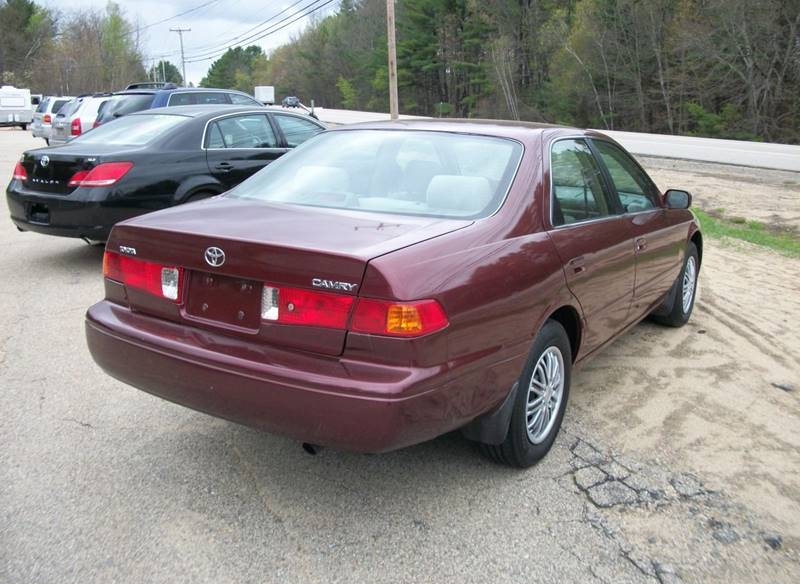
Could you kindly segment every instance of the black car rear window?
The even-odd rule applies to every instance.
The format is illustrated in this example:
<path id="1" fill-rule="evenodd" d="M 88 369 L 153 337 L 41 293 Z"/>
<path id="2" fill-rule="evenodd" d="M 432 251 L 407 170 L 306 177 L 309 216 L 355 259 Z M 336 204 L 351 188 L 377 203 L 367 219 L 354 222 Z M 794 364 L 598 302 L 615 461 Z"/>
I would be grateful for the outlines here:
<path id="1" fill-rule="evenodd" d="M 190 122 L 191 118 L 183 116 L 160 114 L 147 114 L 125 117 L 110 121 L 76 138 L 70 143 L 114 145 L 143 146 L 155 140 L 176 127 Z"/>
<path id="2" fill-rule="evenodd" d="M 155 94 L 149 93 L 147 94 L 131 94 L 117 95 L 110 98 L 109 105 L 105 107 L 99 120 L 103 123 L 115 118 L 147 109 L 151 106 Z"/>

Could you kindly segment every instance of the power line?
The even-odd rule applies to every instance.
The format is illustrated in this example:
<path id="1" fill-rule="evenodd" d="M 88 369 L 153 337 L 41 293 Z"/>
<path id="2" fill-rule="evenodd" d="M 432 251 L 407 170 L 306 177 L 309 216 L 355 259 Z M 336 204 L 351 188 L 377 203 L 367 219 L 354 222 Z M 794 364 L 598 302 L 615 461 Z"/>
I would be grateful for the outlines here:
<path id="1" fill-rule="evenodd" d="M 135 34 L 152 27 L 185 15 L 199 10 L 208 6 L 215 3 L 219 2 L 221 0 L 210 0 L 200 5 L 185 11 L 163 19 L 159 21 L 145 25 L 129 32 L 128 34 Z"/>
<path id="2" fill-rule="evenodd" d="M 217 57 L 223 54 L 228 50 L 244 43 L 253 43 L 279 31 L 325 7 L 337 0 L 329 0 L 302 13 L 302 11 L 322 0 L 315 0 L 300 10 L 300 13 L 288 16 L 272 25 L 266 30 L 236 42 L 223 48 L 193 57 L 186 60 L 191 63 L 206 61 Z M 281 26 L 277 26 L 291 18 L 293 19 Z"/>
<path id="3" fill-rule="evenodd" d="M 229 45 L 237 41 L 251 32 L 262 27 L 282 14 L 289 11 L 295 6 L 308 0 L 297 0 L 297 1 L 261 22 L 223 43 L 214 42 L 210 44 L 202 45 L 195 47 L 189 47 L 188 51 L 196 53 L 196 55 L 202 56 L 208 52 L 214 52 L 217 48 Z"/>

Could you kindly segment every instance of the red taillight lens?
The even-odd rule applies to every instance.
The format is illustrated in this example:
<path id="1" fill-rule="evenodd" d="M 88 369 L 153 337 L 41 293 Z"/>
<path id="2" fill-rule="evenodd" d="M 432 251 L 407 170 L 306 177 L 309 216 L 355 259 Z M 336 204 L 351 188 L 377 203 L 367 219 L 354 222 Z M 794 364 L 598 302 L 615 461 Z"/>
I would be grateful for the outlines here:
<path id="1" fill-rule="evenodd" d="M 88 171 L 80 171 L 74 174 L 67 185 L 70 187 L 94 187 L 111 186 L 120 180 L 134 165 L 130 162 L 112 162 L 101 164 Z"/>
<path id="2" fill-rule="evenodd" d="M 281 288 L 265 285 L 262 292 L 262 319 L 279 323 L 341 329 L 345 329 L 355 297 L 337 294 L 290 288 Z"/>
<path id="3" fill-rule="evenodd" d="M 27 173 L 21 162 L 17 162 L 14 169 L 12 177 L 13 180 L 26 181 L 28 177 L 27 178 Z"/>
<path id="4" fill-rule="evenodd" d="M 405 337 L 412 337 L 426 335 L 443 329 L 449 324 L 446 315 L 440 304 L 434 300 L 426 300 L 411 302 L 395 302 L 360 298 L 356 305 L 350 327 L 351 331 L 372 334 Z"/>
<path id="5" fill-rule="evenodd" d="M 172 266 L 166 266 L 125 256 L 112 252 L 105 252 L 103 260 L 103 273 L 106 278 L 120 282 L 127 286 L 139 289 L 159 297 L 166 298 L 175 302 L 180 302 L 183 282 L 183 268 Z"/>
<path id="6" fill-rule="evenodd" d="M 45 114 L 43 117 L 43 123 L 48 124 L 50 124 L 52 119 L 50 114 Z"/>
<path id="7" fill-rule="evenodd" d="M 82 128 L 80 119 L 76 118 L 71 123 L 70 130 L 71 136 L 80 136 L 82 132 Z"/>

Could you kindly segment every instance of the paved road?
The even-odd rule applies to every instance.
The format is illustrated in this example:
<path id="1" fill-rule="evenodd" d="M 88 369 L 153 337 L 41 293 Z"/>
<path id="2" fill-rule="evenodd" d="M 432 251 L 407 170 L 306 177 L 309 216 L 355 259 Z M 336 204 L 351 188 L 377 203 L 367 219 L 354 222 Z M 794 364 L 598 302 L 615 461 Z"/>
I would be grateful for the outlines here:
<path id="1" fill-rule="evenodd" d="M 611 136 L 634 154 L 756 167 L 793 171 L 800 171 L 800 146 L 702 138 L 600 130 Z M 389 114 L 317 108 L 316 113 L 323 122 L 335 124 L 347 124 L 360 122 L 389 120 Z M 426 119 L 419 116 L 401 116 L 401 119 Z"/>
<path id="2" fill-rule="evenodd" d="M 684 581 L 793 581 L 782 563 L 771 564 L 756 528 L 737 519 L 735 548 L 722 543 L 728 520 L 709 525 L 707 517 L 725 518 L 732 513 L 730 502 L 704 488 L 700 480 L 646 461 L 632 461 L 609 452 L 591 439 L 591 421 L 571 415 L 547 460 L 524 473 L 489 463 L 456 434 L 383 456 L 361 456 L 326 450 L 316 457 L 305 455 L 297 443 L 205 416 L 150 396 L 110 379 L 92 363 L 83 340 L 84 309 L 102 296 L 101 249 L 77 241 L 16 232 L 5 214 L 0 219 L 0 460 L 0 581 L 4 584 L 145 583 L 477 582 L 674 583 Z M 8 177 L 19 152 L 35 144 L 25 132 L 0 130 L 0 177 Z M 619 530 L 622 518 L 674 528 L 645 539 Z"/>

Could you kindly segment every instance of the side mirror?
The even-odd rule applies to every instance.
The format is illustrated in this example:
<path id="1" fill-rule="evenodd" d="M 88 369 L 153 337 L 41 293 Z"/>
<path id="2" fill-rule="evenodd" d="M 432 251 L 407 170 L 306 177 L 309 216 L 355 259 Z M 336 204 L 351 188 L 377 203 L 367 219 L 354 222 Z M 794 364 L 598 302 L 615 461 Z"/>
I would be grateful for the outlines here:
<path id="1" fill-rule="evenodd" d="M 667 208 L 672 209 L 687 209 L 691 206 L 692 198 L 691 193 L 681 190 L 671 189 L 666 191 L 664 198 Z"/>

